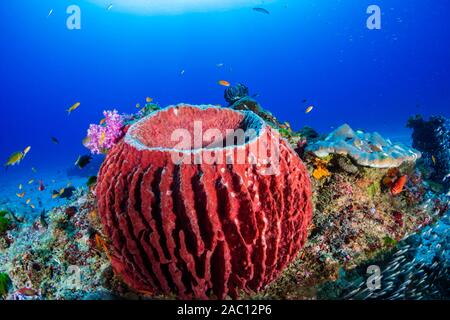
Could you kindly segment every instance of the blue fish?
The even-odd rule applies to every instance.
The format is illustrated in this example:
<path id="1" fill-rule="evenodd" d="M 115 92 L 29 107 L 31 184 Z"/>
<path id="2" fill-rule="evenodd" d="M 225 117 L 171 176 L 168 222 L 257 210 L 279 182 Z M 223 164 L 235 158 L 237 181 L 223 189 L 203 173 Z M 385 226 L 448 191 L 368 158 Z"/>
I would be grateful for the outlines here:
<path id="1" fill-rule="evenodd" d="M 259 7 L 253 8 L 254 11 L 259 12 L 265 14 L 270 14 L 270 12 L 266 9 Z"/>

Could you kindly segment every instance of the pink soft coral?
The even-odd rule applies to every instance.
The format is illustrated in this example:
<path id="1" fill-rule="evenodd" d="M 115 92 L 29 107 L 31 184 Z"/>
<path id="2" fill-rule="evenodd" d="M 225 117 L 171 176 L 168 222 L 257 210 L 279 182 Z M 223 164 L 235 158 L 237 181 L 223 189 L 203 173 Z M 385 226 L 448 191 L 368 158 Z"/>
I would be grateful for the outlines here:
<path id="1" fill-rule="evenodd" d="M 124 125 L 122 116 L 120 116 L 116 110 L 111 111 L 104 111 L 105 121 L 103 125 L 91 124 L 88 130 L 88 135 L 86 145 L 87 148 L 90 149 L 93 154 L 98 154 L 105 153 L 115 145 L 124 135 L 123 128 Z"/>

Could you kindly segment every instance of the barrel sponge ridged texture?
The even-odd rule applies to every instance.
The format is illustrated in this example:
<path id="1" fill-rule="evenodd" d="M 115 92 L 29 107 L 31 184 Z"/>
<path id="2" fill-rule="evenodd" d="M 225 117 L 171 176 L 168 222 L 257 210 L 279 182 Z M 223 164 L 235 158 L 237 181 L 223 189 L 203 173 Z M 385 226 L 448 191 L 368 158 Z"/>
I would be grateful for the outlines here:
<path id="1" fill-rule="evenodd" d="M 300 159 L 284 140 L 279 141 L 279 173 L 269 174 L 263 170 L 271 165 L 260 158 L 252 162 L 252 147 L 266 139 L 270 144 L 278 135 L 257 116 L 250 112 L 241 112 L 223 108 L 178 105 L 164 109 L 132 126 L 124 139 L 109 152 L 100 171 L 96 192 L 99 210 L 105 233 L 108 237 L 113 268 L 129 286 L 139 291 L 151 292 L 155 294 L 174 294 L 181 299 L 238 298 L 241 291 L 256 292 L 274 280 L 296 256 L 306 240 L 308 227 L 312 217 L 311 192 L 310 181 L 306 168 Z M 214 151 L 215 159 L 234 157 L 235 162 L 218 161 L 211 163 L 177 163 L 173 157 L 174 152 L 181 154 L 170 140 L 171 132 L 177 128 L 195 129 L 193 123 L 197 120 L 202 122 L 204 131 L 208 128 L 230 129 L 256 127 L 257 135 L 242 144 L 237 143 L 231 148 L 216 147 Z M 203 145 L 184 153 L 193 159 L 213 150 Z M 243 152 L 248 160 L 243 163 L 237 161 L 237 151 Z"/>

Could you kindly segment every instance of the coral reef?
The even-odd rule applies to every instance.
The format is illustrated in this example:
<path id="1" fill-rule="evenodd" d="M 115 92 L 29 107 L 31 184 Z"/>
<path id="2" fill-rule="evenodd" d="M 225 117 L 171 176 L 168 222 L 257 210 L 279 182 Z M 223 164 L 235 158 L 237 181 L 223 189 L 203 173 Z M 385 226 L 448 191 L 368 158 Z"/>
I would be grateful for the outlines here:
<path id="1" fill-rule="evenodd" d="M 96 213 L 96 204 L 93 197 L 80 190 L 76 192 L 76 199 L 66 206 L 56 208 L 47 216 L 43 214 L 40 218 L 23 221 L 16 229 L 8 231 L 7 237 L 11 240 L 7 246 L 0 251 L 0 271 L 8 271 L 10 282 L 5 295 L 7 299 L 14 300 L 61 299 L 81 299 L 95 292 L 104 290 L 120 293 L 120 286 L 109 285 L 104 281 L 110 281 L 105 276 L 105 272 L 110 266 L 106 253 L 97 247 L 93 240 L 96 234 L 101 234 L 101 225 Z"/>
<path id="2" fill-rule="evenodd" d="M 356 289 L 363 291 L 366 287 L 361 286 L 361 279 L 366 280 L 366 270 L 375 258 L 382 267 L 387 254 L 396 248 L 400 241 L 408 239 L 418 231 L 436 222 L 448 211 L 448 200 L 428 189 L 414 163 L 406 163 L 396 170 L 394 180 L 406 174 L 410 177 L 406 183 L 403 192 L 396 196 L 392 195 L 390 188 L 383 183 L 385 176 L 393 174 L 391 169 L 361 167 L 348 173 L 338 165 L 341 155 L 334 155 L 326 161 L 327 177 L 313 178 L 313 201 L 315 205 L 312 225 L 310 229 L 307 243 L 298 256 L 277 281 L 271 284 L 262 292 L 256 295 L 242 297 L 256 299 L 312 299 L 349 298 L 352 290 L 356 296 Z M 311 155 L 304 159 L 311 173 L 317 166 L 317 158 Z M 399 290 L 404 283 L 389 286 L 393 291 Z M 350 286 L 349 281 L 354 281 L 356 286 Z M 359 280 L 352 279 L 356 276 Z M 420 276 L 413 272 L 416 277 Z"/>
<path id="3" fill-rule="evenodd" d="M 429 179 L 438 184 L 444 184 L 448 189 L 450 185 L 450 119 L 440 116 L 431 117 L 428 121 L 423 119 L 421 116 L 416 116 L 409 119 L 407 126 L 413 130 L 412 139 L 413 137 L 413 147 L 419 150 L 423 153 L 423 157 L 422 162 L 426 162 L 424 174 L 426 174 Z M 429 170 L 430 166 L 432 170 Z"/>
<path id="4" fill-rule="evenodd" d="M 427 224 L 418 232 L 399 242 L 395 249 L 383 253 L 378 256 L 363 263 L 351 271 L 341 271 L 339 280 L 333 283 L 329 282 L 323 285 L 320 294 L 326 296 L 331 288 L 340 296 L 346 299 L 384 299 L 395 300 L 448 299 L 450 292 L 450 267 L 448 263 L 449 259 L 450 237 L 449 229 L 450 223 L 449 214 L 445 213 L 436 224 Z M 366 270 L 370 265 L 379 267 L 381 272 L 380 285 L 377 290 L 368 290 L 366 283 Z"/>
<path id="5" fill-rule="evenodd" d="M 419 151 L 407 147 L 401 144 L 394 144 L 377 133 L 365 133 L 361 131 L 353 131 L 349 125 L 345 124 L 331 133 L 323 140 L 308 145 L 306 151 L 314 153 L 318 157 L 322 158 L 332 154 L 349 155 L 358 165 L 376 168 L 385 168 L 398 167 L 403 163 L 409 161 L 415 162 L 421 155 Z"/>
<path id="6" fill-rule="evenodd" d="M 328 152 L 326 156 L 307 150 L 312 146 L 325 143 L 313 129 L 306 127 L 296 133 L 287 122 L 283 124 L 247 95 L 237 100 L 231 108 L 199 108 L 220 115 L 208 116 L 204 130 L 213 127 L 263 128 L 276 137 L 276 132 L 261 122 L 261 118 L 284 137 L 281 148 L 281 174 L 277 176 L 259 175 L 267 163 L 255 164 L 249 172 L 247 162 L 242 168 L 226 164 L 174 164 L 166 153 L 173 148 L 171 137 L 164 134 L 178 128 L 195 129 L 184 122 L 199 118 L 196 108 L 173 107 L 157 113 L 159 106 L 149 103 L 136 115 L 122 115 L 122 134 L 129 133 L 123 141 L 120 137 L 109 152 L 98 181 L 89 178 L 89 185 L 78 189 L 67 186 L 68 198 L 57 198 L 60 206 L 36 216 L 11 205 L 7 199 L 0 199 L 0 299 L 20 300 L 55 299 L 73 300 L 221 298 L 227 294 L 235 298 L 266 299 L 449 299 L 449 199 L 444 188 L 448 178 L 448 121 L 436 116 L 427 121 L 415 116 L 408 124 L 414 131 L 414 147 L 423 152 L 423 157 L 416 162 L 400 156 L 396 166 L 388 167 L 378 157 L 382 151 L 401 148 L 407 153 L 409 149 L 400 145 L 381 146 L 379 135 L 354 132 L 353 138 L 343 139 L 340 144 L 362 143 L 366 158 L 375 157 L 377 164 L 358 161 L 350 152 Z M 212 144 L 211 138 L 196 146 L 182 145 L 174 154 L 178 160 L 194 160 L 207 149 L 222 155 L 220 143 Z M 367 269 L 374 265 L 381 268 L 381 289 L 369 291 Z M 241 145 L 249 145 L 261 136 L 264 130 L 256 130 L 257 135 L 245 138 Z M 151 285 L 143 287 L 130 280 L 130 274 L 142 275 L 136 281 Z M 157 125 L 152 129 L 143 124 L 155 118 Z M 310 185 L 314 210 L 310 224 Z M 299 207 L 299 213 L 283 220 L 292 210 Z M 302 161 L 292 154 L 286 143 L 296 150 Z M 246 121 L 235 119 L 235 113 L 243 114 Z M 229 96 L 240 97 L 244 87 Z M 309 239 L 297 254 L 307 232 Z M 167 119 L 159 116 L 173 110 Z M 388 153 L 391 164 L 396 153 Z M 98 174 L 90 171 L 89 177 Z"/>
<path id="7" fill-rule="evenodd" d="M 376 142 L 389 145 L 405 153 L 405 158 L 390 159 L 386 168 L 380 168 L 380 161 L 375 165 L 365 162 L 359 162 L 347 152 L 340 154 L 329 152 L 320 158 L 308 150 L 308 146 L 316 143 L 317 135 L 297 140 L 296 137 L 305 135 L 288 129 L 287 138 L 305 162 L 313 179 L 313 200 L 315 208 L 307 243 L 298 256 L 277 281 L 271 284 L 263 291 L 255 295 L 242 297 L 256 299 L 313 299 L 348 298 L 361 299 L 382 297 L 392 299 L 434 297 L 447 297 L 445 286 L 448 281 L 448 264 L 443 256 L 426 267 L 412 259 L 404 267 L 404 273 L 408 275 L 415 287 L 404 281 L 393 281 L 400 258 L 404 258 L 406 249 L 400 246 L 392 262 L 388 259 L 401 243 L 417 238 L 416 233 L 443 223 L 449 208 L 448 198 L 431 187 L 424 179 L 423 174 L 414 160 L 421 156 L 419 152 L 401 145 L 394 145 L 383 139 L 377 134 L 365 134 L 364 138 L 368 153 L 381 151 Z M 384 274 L 388 277 L 386 289 L 377 292 L 367 291 L 365 284 L 367 267 L 374 263 L 386 268 Z M 433 247 L 442 253 L 446 237 Z M 407 250 L 423 250 L 421 244 Z M 344 132 L 352 132 L 349 127 L 344 126 Z M 438 279 L 439 289 L 433 282 Z M 354 135 L 363 135 L 361 131 Z"/>
<path id="8" fill-rule="evenodd" d="M 259 290 L 272 281 L 286 267 L 306 241 L 306 232 L 312 213 L 309 177 L 303 164 L 292 149 L 276 137 L 276 133 L 255 114 L 206 106 L 202 107 L 179 105 L 155 113 L 130 127 L 124 140 L 110 151 L 100 172 L 96 191 L 99 209 L 105 231 L 111 241 L 112 261 L 114 268 L 130 286 L 138 290 L 157 293 L 176 293 L 180 298 L 236 297 L 240 289 L 254 291 Z M 220 129 L 215 136 L 222 145 L 208 138 L 200 144 L 190 142 L 180 147 L 171 140 L 171 134 L 182 127 L 195 136 L 200 121 L 206 133 L 211 127 Z M 249 139 L 223 145 L 224 137 L 230 138 L 229 130 L 255 131 Z M 279 141 L 279 168 L 274 168 L 273 157 L 277 151 L 261 152 L 265 147 L 277 145 Z M 179 162 L 173 160 L 181 154 Z"/>
<path id="9" fill-rule="evenodd" d="M 366 267 L 376 260 L 383 269 L 391 263 L 388 257 L 395 253 L 397 244 L 407 240 L 411 245 L 410 252 L 417 251 L 424 255 L 432 248 L 439 251 L 439 259 L 443 259 L 445 238 L 433 234 L 438 225 L 440 232 L 448 232 L 448 222 L 441 221 L 436 226 L 432 223 L 448 210 L 448 203 L 445 198 L 436 196 L 432 191 L 416 194 L 422 188 L 420 179 L 409 179 L 405 193 L 393 198 L 380 181 L 380 193 L 373 199 L 367 196 L 365 187 L 373 181 L 382 180 L 387 170 L 361 168 L 362 173 L 349 175 L 334 168 L 331 159 L 328 165 L 331 176 L 314 182 L 316 210 L 314 214 L 308 242 L 291 265 L 283 271 L 280 277 L 257 294 L 241 295 L 241 298 L 309 299 L 322 298 L 343 298 L 359 288 L 361 281 L 365 281 Z M 7 272 L 11 278 L 7 299 L 174 299 L 174 295 L 159 296 L 152 293 L 132 290 L 123 283 L 119 274 L 114 273 L 109 260 L 113 253 L 102 244 L 108 245 L 96 208 L 96 202 L 91 194 L 78 190 L 74 201 L 51 211 L 45 224 L 39 219 L 9 231 L 7 236 L 14 240 L 6 250 L 0 250 L 0 272 Z M 430 256 L 424 266 L 419 262 L 411 277 L 417 278 L 425 274 L 430 281 L 436 277 L 444 285 L 446 268 L 442 271 L 435 263 L 437 258 Z M 400 282 L 388 287 L 387 293 L 399 290 L 404 283 Z M 366 287 L 361 287 L 357 294 L 353 292 L 354 298 L 364 298 L 368 291 L 358 294 Z M 402 212 L 403 226 L 398 223 L 395 212 Z M 420 243 L 415 240 L 418 229 L 425 238 Z M 309 170 L 313 170 L 313 162 L 307 159 Z M 81 275 L 81 281 L 77 283 L 76 274 Z M 431 286 L 428 290 L 438 290 Z M 409 171 L 410 178 L 415 176 Z"/>

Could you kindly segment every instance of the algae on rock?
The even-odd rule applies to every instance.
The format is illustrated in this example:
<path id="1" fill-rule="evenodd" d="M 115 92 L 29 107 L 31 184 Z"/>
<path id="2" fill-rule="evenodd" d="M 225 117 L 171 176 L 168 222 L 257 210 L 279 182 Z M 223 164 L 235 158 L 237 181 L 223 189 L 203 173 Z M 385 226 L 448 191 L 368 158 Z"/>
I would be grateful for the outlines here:
<path id="1" fill-rule="evenodd" d="M 3 297 L 7 295 L 11 281 L 7 273 L 0 273 L 0 297 Z"/>

